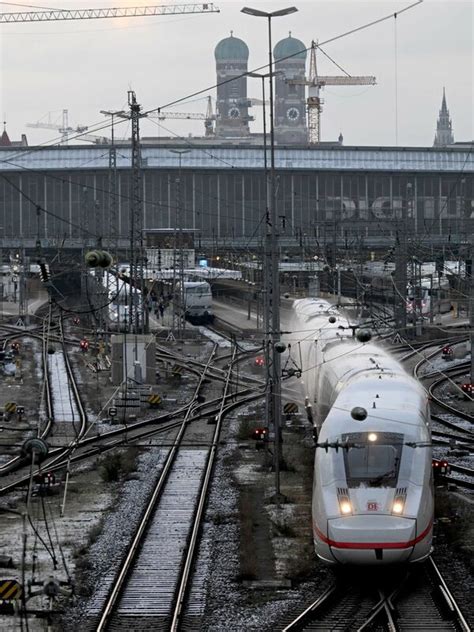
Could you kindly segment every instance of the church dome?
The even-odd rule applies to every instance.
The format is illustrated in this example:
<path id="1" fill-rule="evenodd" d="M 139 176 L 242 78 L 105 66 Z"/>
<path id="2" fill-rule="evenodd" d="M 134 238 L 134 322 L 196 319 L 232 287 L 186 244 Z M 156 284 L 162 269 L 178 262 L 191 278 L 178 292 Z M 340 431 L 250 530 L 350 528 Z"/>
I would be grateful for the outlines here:
<path id="1" fill-rule="evenodd" d="M 288 37 L 278 42 L 274 48 L 274 61 L 291 56 L 287 61 L 290 62 L 299 59 L 306 60 L 307 50 L 306 52 L 306 47 L 301 41 L 296 38 L 291 37 L 291 33 Z"/>
<path id="2" fill-rule="evenodd" d="M 233 36 L 231 31 L 231 36 L 220 41 L 215 48 L 215 57 L 216 61 L 227 60 L 232 60 L 247 61 L 249 56 L 249 50 L 245 42 L 240 39 Z"/>

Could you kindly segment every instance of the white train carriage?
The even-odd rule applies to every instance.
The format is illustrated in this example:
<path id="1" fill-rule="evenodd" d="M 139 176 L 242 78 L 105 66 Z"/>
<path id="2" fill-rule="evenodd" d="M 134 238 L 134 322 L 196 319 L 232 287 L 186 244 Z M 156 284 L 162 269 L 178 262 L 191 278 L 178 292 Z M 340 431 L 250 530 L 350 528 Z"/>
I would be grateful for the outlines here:
<path id="1" fill-rule="evenodd" d="M 449 312 L 452 307 L 450 288 L 448 279 L 444 277 L 442 278 L 422 278 L 419 287 L 408 285 L 407 290 L 407 313 L 409 317 L 417 315 L 427 317 L 431 312 L 435 315 Z"/>
<path id="2" fill-rule="evenodd" d="M 316 554 L 327 563 L 375 565 L 421 561 L 431 553 L 434 506 L 432 479 L 432 458 L 427 394 L 417 381 L 410 377 L 396 360 L 382 348 L 372 343 L 363 344 L 355 337 L 348 321 L 329 304 L 318 299 L 305 299 L 295 302 L 295 315 L 307 337 L 302 354 L 305 396 L 308 402 L 316 402 L 315 415 L 316 447 L 313 488 L 313 531 Z"/>
<path id="3" fill-rule="evenodd" d="M 174 299 L 178 309 L 184 316 L 188 320 L 193 324 L 203 324 L 212 322 L 214 318 L 212 306 L 212 292 L 209 283 L 205 281 L 184 281 L 183 283 L 179 282 L 176 285 Z"/>

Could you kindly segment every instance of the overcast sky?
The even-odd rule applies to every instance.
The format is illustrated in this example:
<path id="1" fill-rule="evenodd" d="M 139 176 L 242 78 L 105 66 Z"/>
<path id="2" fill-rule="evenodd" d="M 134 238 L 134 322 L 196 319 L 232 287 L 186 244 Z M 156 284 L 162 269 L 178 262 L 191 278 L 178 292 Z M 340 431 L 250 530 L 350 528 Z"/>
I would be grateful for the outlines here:
<path id="1" fill-rule="evenodd" d="M 47 118 L 47 112 L 60 125 L 62 109 L 68 109 L 70 126 L 93 125 L 104 119 L 100 109 L 125 109 L 128 89 L 135 90 L 138 100 L 146 110 L 164 105 L 203 89 L 210 88 L 206 93 L 215 97 L 215 69 L 214 48 L 231 30 L 246 42 L 250 50 L 249 70 L 267 63 L 268 40 L 265 20 L 241 14 L 240 9 L 246 5 L 270 11 L 295 4 L 299 13 L 273 20 L 273 44 L 291 33 L 310 47 L 312 38 L 322 42 L 354 28 L 400 10 L 416 0 L 352 0 L 269 2 L 246 0 L 242 2 L 217 1 L 220 14 L 207 14 L 66 22 L 0 24 L 1 50 L 1 89 L 0 112 L 7 122 L 7 130 L 12 140 L 19 140 L 21 133 L 27 133 L 30 145 L 51 141 L 59 136 L 55 131 L 26 128 L 26 124 Z M 336 140 L 341 131 L 346 145 L 396 145 L 396 91 L 398 95 L 398 144 L 402 146 L 432 146 L 444 85 L 456 141 L 473 140 L 473 77 L 473 2 L 469 0 L 425 0 L 422 4 L 382 23 L 322 47 L 351 75 L 376 75 L 377 86 L 330 87 L 323 90 L 322 141 Z M 203 122 L 165 120 L 160 128 L 153 122 L 142 121 L 142 136 L 189 135 L 203 135 Z M 43 0 L 40 5 L 67 8 L 93 8 L 107 6 L 133 6 L 158 3 L 153 1 L 115 0 L 104 2 Z M 206 103 L 204 95 L 176 108 L 188 112 L 205 112 Z M 320 74 L 341 74 L 326 58 L 320 55 L 317 68 Z M 261 83 L 249 78 L 248 95 L 261 98 Z M 250 128 L 255 132 L 261 131 L 260 107 L 254 106 L 252 113 L 257 119 Z M 0 2 L 0 9 L 5 12 L 27 10 Z M 128 135 L 127 124 L 122 124 L 118 136 Z"/>

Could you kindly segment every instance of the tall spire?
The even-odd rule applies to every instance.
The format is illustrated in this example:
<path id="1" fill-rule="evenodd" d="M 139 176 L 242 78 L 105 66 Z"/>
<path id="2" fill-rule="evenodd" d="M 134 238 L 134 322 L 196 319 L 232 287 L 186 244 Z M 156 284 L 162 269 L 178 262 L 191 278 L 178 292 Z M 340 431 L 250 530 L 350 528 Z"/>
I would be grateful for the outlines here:
<path id="1" fill-rule="evenodd" d="M 433 146 L 440 147 L 450 145 L 454 143 L 454 139 L 452 131 L 452 124 L 446 102 L 445 88 L 443 86 L 443 95 L 441 107 L 437 123 L 437 128 Z"/>
<path id="2" fill-rule="evenodd" d="M 443 96 L 442 101 L 441 112 L 446 113 L 448 113 L 446 101 L 445 88 L 443 85 Z"/>
<path id="3" fill-rule="evenodd" d="M 9 138 L 8 134 L 6 130 L 6 122 L 4 119 L 3 124 L 3 132 L 1 136 L 0 137 L 0 146 L 2 147 L 11 146 L 12 144 Z"/>

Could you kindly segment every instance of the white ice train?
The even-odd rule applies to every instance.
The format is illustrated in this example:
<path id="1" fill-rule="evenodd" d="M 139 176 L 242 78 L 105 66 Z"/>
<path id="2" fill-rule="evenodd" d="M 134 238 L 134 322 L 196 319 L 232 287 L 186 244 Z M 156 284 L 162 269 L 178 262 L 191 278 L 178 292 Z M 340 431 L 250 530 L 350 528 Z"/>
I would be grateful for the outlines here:
<path id="1" fill-rule="evenodd" d="M 178 282 L 176 285 L 174 299 L 177 306 L 178 310 L 184 313 L 185 318 L 193 324 L 203 324 L 212 322 L 214 318 L 212 304 L 212 291 L 209 283 L 205 281 L 184 281 L 184 283 Z"/>
<path id="2" fill-rule="evenodd" d="M 315 402 L 314 417 L 316 444 L 312 503 L 314 544 L 317 556 L 327 563 L 374 565 L 415 562 L 425 559 L 431 553 L 434 506 L 429 406 L 426 392 L 386 350 L 371 342 L 360 342 L 348 320 L 329 303 L 319 299 L 295 300 L 293 330 L 300 340 L 305 395 L 309 416 L 313 417 L 311 404 Z"/>

